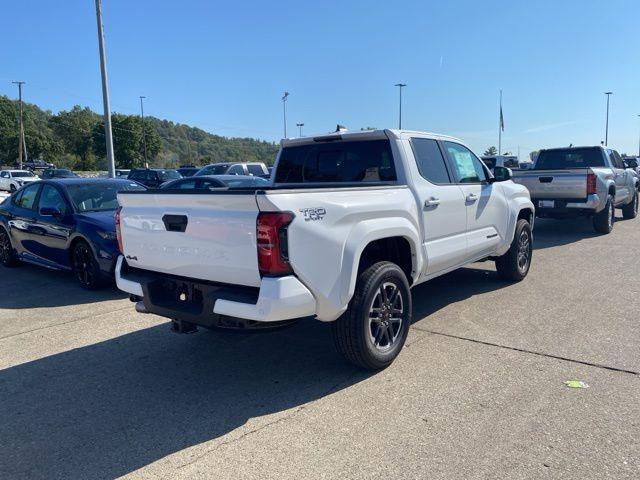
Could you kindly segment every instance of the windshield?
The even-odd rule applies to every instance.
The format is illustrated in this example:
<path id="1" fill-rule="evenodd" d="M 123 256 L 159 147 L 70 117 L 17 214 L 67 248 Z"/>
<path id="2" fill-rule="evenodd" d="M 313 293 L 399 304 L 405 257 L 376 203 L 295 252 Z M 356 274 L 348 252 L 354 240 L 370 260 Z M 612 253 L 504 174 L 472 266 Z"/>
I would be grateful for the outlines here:
<path id="1" fill-rule="evenodd" d="M 244 176 L 238 176 L 238 178 L 227 180 L 225 178 L 224 183 L 230 188 L 256 187 L 268 186 L 270 185 L 270 181 L 266 179 L 258 177 Z"/>
<path id="2" fill-rule="evenodd" d="M 223 174 L 227 171 L 229 164 L 217 164 L 215 165 L 211 165 L 204 167 L 195 174 L 195 176 L 210 175 L 216 175 Z"/>
<path id="3" fill-rule="evenodd" d="M 534 169 L 536 170 L 551 169 L 566 169 L 596 167 L 605 167 L 603 155 L 600 148 L 572 148 L 568 149 L 544 150 L 539 153 Z"/>
<path id="4" fill-rule="evenodd" d="M 182 178 L 182 176 L 175 170 L 160 170 L 162 171 L 158 171 L 159 178 L 163 181 L 172 180 Z"/>
<path id="5" fill-rule="evenodd" d="M 31 177 L 35 177 L 35 176 L 32 172 L 28 172 L 26 171 L 24 172 L 13 172 L 12 175 L 15 178 Z"/>
<path id="6" fill-rule="evenodd" d="M 81 213 L 86 212 L 105 211 L 114 210 L 118 207 L 117 196 L 117 191 L 134 191 L 145 190 L 145 187 L 133 182 L 111 181 L 100 181 L 102 182 L 80 183 L 75 183 L 67 186 L 67 191 L 77 211 Z"/>

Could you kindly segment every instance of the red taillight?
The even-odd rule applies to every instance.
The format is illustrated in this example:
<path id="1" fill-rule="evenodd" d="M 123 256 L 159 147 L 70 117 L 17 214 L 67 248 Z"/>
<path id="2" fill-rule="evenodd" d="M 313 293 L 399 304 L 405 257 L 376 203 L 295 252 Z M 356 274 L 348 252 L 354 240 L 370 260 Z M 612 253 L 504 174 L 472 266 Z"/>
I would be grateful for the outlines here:
<path id="1" fill-rule="evenodd" d="M 120 221 L 121 211 L 122 207 L 118 207 L 115 214 L 115 223 L 116 235 L 118 246 L 120 253 L 123 253 L 123 249 L 121 233 Z"/>
<path id="2" fill-rule="evenodd" d="M 256 225 L 257 237 L 257 247 L 259 271 L 261 275 L 274 276 L 286 275 L 292 273 L 291 267 L 288 261 L 288 252 L 287 229 L 288 225 L 293 221 L 294 215 L 289 212 L 263 212 L 258 214 Z"/>
<path id="3" fill-rule="evenodd" d="M 587 176 L 587 195 L 596 193 L 596 175 L 593 173 L 588 173 Z"/>

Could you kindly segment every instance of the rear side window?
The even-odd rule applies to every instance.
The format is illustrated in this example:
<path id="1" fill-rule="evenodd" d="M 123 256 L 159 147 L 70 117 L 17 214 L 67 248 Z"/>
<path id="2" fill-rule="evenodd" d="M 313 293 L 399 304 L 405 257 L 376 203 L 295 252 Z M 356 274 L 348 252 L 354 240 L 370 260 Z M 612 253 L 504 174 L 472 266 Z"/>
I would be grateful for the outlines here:
<path id="1" fill-rule="evenodd" d="M 310 144 L 298 146 L 287 147 L 282 150 L 276 174 L 276 183 L 351 183 L 361 182 L 365 183 L 388 182 L 397 180 L 395 167 L 389 141 L 382 140 L 350 141 L 342 141 Z"/>
<path id="2" fill-rule="evenodd" d="M 16 199 L 15 204 L 19 207 L 27 209 L 33 209 L 34 204 L 40 185 L 32 185 L 24 188 L 20 196 Z"/>
<path id="3" fill-rule="evenodd" d="M 257 176 L 264 175 L 265 175 L 265 171 L 263 169 L 261 165 L 247 165 L 247 167 L 249 174 Z"/>
<path id="4" fill-rule="evenodd" d="M 445 162 L 444 158 L 436 140 L 420 138 L 412 138 L 411 143 L 419 171 L 421 175 L 432 183 L 439 184 L 450 183 L 450 179 Z"/>
<path id="5" fill-rule="evenodd" d="M 569 149 L 543 150 L 539 154 L 534 168 L 535 170 L 550 169 L 565 169 L 595 167 L 605 167 L 602 151 L 598 148 L 573 148 Z"/>

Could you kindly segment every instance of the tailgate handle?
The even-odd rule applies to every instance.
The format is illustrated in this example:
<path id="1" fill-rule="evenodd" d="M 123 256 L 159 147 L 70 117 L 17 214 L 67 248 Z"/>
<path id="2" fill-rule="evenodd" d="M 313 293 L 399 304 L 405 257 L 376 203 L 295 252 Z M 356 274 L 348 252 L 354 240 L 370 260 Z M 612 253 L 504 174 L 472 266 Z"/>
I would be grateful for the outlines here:
<path id="1" fill-rule="evenodd" d="M 177 215 L 165 214 L 162 218 L 164 224 L 167 231 L 180 232 L 185 232 L 188 222 L 188 217 L 185 215 Z"/>
<path id="2" fill-rule="evenodd" d="M 539 181 L 542 183 L 551 183 L 553 181 L 553 177 L 539 177 Z"/>

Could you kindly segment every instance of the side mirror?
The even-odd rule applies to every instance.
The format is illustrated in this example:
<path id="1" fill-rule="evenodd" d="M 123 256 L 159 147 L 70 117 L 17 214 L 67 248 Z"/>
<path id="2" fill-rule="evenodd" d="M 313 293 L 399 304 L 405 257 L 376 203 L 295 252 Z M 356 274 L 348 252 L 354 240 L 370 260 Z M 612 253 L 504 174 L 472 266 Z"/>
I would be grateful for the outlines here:
<path id="1" fill-rule="evenodd" d="M 626 159 L 625 161 L 629 169 L 630 168 L 634 168 L 634 169 L 638 167 L 638 163 L 637 160 L 633 159 Z"/>
<path id="2" fill-rule="evenodd" d="M 494 175 L 494 181 L 497 182 L 501 182 L 509 180 L 511 180 L 513 176 L 512 170 L 508 168 L 499 166 L 496 166 L 493 171 Z"/>
<path id="3" fill-rule="evenodd" d="M 50 207 L 44 207 L 39 210 L 39 214 L 42 216 L 52 216 L 50 217 L 58 218 L 62 217 L 62 214 L 60 210 L 56 208 Z"/>

